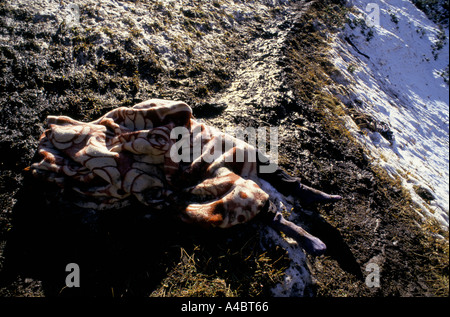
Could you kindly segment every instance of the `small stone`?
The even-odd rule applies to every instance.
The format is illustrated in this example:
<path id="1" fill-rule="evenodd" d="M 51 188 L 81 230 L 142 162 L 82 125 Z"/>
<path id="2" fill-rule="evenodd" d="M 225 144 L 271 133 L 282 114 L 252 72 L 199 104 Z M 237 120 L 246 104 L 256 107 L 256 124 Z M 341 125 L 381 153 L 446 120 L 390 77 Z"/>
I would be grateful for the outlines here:
<path id="1" fill-rule="evenodd" d="M 431 191 L 426 188 L 425 188 L 421 186 L 414 186 L 414 189 L 417 194 L 423 199 L 426 201 L 430 201 L 435 200 L 435 196 L 431 193 Z"/>

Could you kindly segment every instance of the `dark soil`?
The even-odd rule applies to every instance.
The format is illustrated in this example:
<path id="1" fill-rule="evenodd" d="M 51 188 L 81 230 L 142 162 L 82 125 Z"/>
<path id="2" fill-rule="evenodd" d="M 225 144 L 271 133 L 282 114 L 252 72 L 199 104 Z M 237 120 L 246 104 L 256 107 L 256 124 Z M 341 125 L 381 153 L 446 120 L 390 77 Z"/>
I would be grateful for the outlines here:
<path id="1" fill-rule="evenodd" d="M 276 246 L 260 246 L 260 228 L 265 225 L 259 220 L 228 230 L 204 231 L 173 221 L 169 214 L 150 215 L 137 203 L 126 209 L 104 213 L 78 209 L 59 201 L 60 192 L 51 186 L 29 178 L 22 172 L 32 161 L 47 115 L 67 115 L 80 120 L 90 120 L 118 106 L 129 106 L 152 97 L 184 100 L 192 106 L 196 115 L 209 119 L 219 118 L 227 105 L 208 103 L 208 99 L 230 86 L 236 69 L 249 56 L 245 44 L 238 45 L 244 37 L 249 42 L 266 35 L 263 18 L 241 22 L 248 33 L 236 33 L 230 41 L 222 43 L 220 56 L 215 63 L 200 56 L 190 56 L 190 63 L 180 62 L 169 70 L 158 65 L 158 52 L 137 51 L 132 39 L 113 47 L 96 45 L 96 30 L 80 31 L 59 29 L 53 33 L 38 25 L 44 23 L 24 8 L 14 8 L 5 0 L 0 3 L 0 35 L 9 41 L 0 43 L 0 258 L 0 296 L 270 296 L 270 288 L 279 282 L 289 261 L 285 250 Z M 333 70 L 323 53 L 327 50 L 326 41 L 314 27 L 320 20 L 330 33 L 337 32 L 347 9 L 341 1 L 315 1 L 295 23 L 278 64 L 285 70 L 281 79 L 285 90 L 277 100 L 276 109 L 251 106 L 242 109 L 247 115 L 234 121 L 239 124 L 264 125 L 268 122 L 280 127 L 280 166 L 293 175 L 299 176 L 303 183 L 330 193 L 340 194 L 345 198 L 334 205 L 308 206 L 312 214 L 299 213 L 299 221 L 306 224 L 309 231 L 323 240 L 328 246 L 328 253 L 320 258 L 309 257 L 310 269 L 315 281 L 309 295 L 325 296 L 448 296 L 448 234 L 429 221 L 418 216 L 410 199 L 399 183 L 373 164 L 344 129 L 338 111 L 349 111 L 334 98 L 321 92 L 321 85 L 332 85 L 331 75 Z M 83 288 L 65 288 L 66 265 L 72 261 L 83 267 Z M 380 287 L 369 288 L 365 282 L 369 262 L 380 266 Z M 93 11 L 82 7 L 82 17 L 93 19 Z M 39 38 L 48 41 L 48 49 L 37 45 Z M 186 10 L 186 19 L 195 19 L 195 12 Z M 299 13 L 304 3 L 300 1 L 295 4 Z M 447 240 L 439 239 L 435 233 L 446 236 Z M 6 19 L 16 21 L 13 27 Z"/>

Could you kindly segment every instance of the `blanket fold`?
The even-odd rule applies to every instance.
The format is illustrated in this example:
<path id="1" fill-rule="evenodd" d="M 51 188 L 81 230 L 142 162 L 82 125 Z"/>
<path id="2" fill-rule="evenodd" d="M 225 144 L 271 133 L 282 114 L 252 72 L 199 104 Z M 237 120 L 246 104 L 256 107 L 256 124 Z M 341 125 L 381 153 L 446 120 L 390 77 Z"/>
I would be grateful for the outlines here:
<path id="1" fill-rule="evenodd" d="M 157 209 L 168 203 L 172 204 L 171 208 L 177 209 L 182 220 L 203 225 L 226 228 L 250 220 L 260 212 L 270 198 L 258 184 L 257 161 L 247 159 L 256 153 L 256 149 L 243 141 L 221 132 L 198 121 L 193 117 L 191 108 L 183 102 L 152 99 L 138 104 L 131 108 L 122 107 L 112 110 L 93 122 L 80 122 L 64 116 L 48 116 L 48 128 L 41 136 L 38 151 L 41 160 L 33 164 L 30 169 L 34 175 L 56 183 L 62 187 L 72 189 L 84 198 L 77 202 L 80 207 L 99 209 L 115 208 L 134 197 L 144 204 Z M 177 194 L 187 200 L 177 202 Z"/>

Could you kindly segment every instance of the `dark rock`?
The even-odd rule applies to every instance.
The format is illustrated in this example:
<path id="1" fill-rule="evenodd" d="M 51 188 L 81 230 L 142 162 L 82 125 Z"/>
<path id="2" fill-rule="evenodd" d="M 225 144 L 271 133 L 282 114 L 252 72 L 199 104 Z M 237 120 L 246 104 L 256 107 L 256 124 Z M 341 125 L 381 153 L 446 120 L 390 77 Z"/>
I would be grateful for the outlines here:
<path id="1" fill-rule="evenodd" d="M 435 196 L 432 194 L 430 190 L 422 186 L 417 186 L 417 184 L 414 188 L 415 192 L 423 199 L 426 201 L 430 201 L 435 200 Z"/>
<path id="2" fill-rule="evenodd" d="M 217 103 L 201 103 L 194 106 L 193 107 L 193 112 L 195 117 L 202 118 L 212 118 L 217 116 L 221 114 L 227 107 L 227 105 L 223 103 L 215 104 Z"/>

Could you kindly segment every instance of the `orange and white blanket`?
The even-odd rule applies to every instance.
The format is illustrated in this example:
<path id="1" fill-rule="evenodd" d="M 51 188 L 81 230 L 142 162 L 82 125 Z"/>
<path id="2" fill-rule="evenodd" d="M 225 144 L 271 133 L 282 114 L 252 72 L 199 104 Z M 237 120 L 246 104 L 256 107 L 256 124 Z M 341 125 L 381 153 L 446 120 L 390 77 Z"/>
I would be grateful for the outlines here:
<path id="1" fill-rule="evenodd" d="M 258 183 L 256 160 L 248 160 L 249 155 L 255 156 L 256 150 L 248 144 L 197 121 L 193 116 L 191 108 L 182 102 L 155 99 L 140 103 L 131 108 L 122 107 L 113 110 L 93 122 L 80 122 L 64 116 L 48 116 L 49 129 L 41 135 L 38 152 L 42 159 L 31 166 L 32 173 L 65 187 L 69 179 L 73 189 L 89 199 L 80 201 L 81 206 L 97 209 L 104 209 L 114 207 L 134 196 L 142 203 L 156 208 L 160 208 L 180 195 L 188 201 L 177 204 L 183 221 L 226 228 L 249 220 L 259 213 L 270 197 L 262 190 Z"/>
<path id="2" fill-rule="evenodd" d="M 56 184 L 65 190 L 76 194 L 76 199 L 72 201 L 79 206 L 98 210 L 123 207 L 134 198 L 150 208 L 174 211 L 183 221 L 210 227 L 227 228 L 250 220 L 263 211 L 268 215 L 269 225 L 293 238 L 310 253 L 316 255 L 324 254 L 326 247 L 323 242 L 292 222 L 286 220 L 270 201 L 269 195 L 261 187 L 261 179 L 267 181 L 285 196 L 291 195 L 302 203 L 321 202 L 332 202 L 342 199 L 337 195 L 330 195 L 303 185 L 298 179 L 273 166 L 265 157 L 261 157 L 253 146 L 196 120 L 192 114 L 192 109 L 183 102 L 155 99 L 140 103 L 131 108 L 122 107 L 111 111 L 93 122 L 80 122 L 64 116 L 48 116 L 49 127 L 41 136 L 38 151 L 39 160 L 28 169 L 35 176 Z M 260 168 L 273 169 L 273 173 L 261 173 Z"/>

